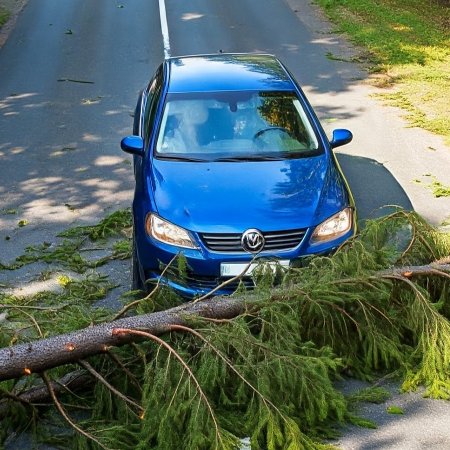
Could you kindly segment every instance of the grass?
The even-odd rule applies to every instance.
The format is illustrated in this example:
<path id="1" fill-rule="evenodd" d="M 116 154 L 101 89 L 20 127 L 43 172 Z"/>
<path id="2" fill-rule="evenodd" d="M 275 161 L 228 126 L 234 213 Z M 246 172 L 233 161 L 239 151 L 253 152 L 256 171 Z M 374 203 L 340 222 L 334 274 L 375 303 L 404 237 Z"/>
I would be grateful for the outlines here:
<path id="1" fill-rule="evenodd" d="M 0 29 L 9 19 L 10 15 L 9 11 L 4 8 L 0 6 Z"/>
<path id="2" fill-rule="evenodd" d="M 353 42 L 362 48 L 366 60 L 370 65 L 370 71 L 379 75 L 374 78 L 380 86 L 392 89 L 379 96 L 388 104 L 402 108 L 407 112 L 406 117 L 412 126 L 420 127 L 443 136 L 450 145 L 450 112 L 448 99 L 450 98 L 450 10 L 448 0 L 316 0 L 328 16 L 336 25 L 336 31 L 346 33 Z"/>

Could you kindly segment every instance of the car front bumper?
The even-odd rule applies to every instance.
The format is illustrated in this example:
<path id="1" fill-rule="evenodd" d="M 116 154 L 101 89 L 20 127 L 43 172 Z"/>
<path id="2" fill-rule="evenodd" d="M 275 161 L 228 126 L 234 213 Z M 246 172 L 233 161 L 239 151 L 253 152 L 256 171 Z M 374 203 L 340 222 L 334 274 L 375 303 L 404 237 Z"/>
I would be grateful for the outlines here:
<path id="1" fill-rule="evenodd" d="M 214 289 L 214 295 L 228 295 L 232 293 L 240 286 L 248 288 L 254 287 L 254 276 L 247 274 L 239 276 L 240 270 L 253 263 L 282 261 L 281 265 L 285 267 L 302 265 L 306 258 L 315 255 L 327 255 L 333 252 L 354 234 L 353 228 L 343 236 L 332 241 L 310 244 L 313 228 L 306 230 L 301 242 L 294 248 L 282 251 L 264 251 L 256 255 L 245 252 L 224 252 L 212 251 L 206 246 L 199 235 L 195 233 L 191 234 L 199 248 L 193 249 L 182 248 L 160 242 L 148 236 L 143 230 L 136 235 L 138 263 L 146 280 L 168 286 L 184 297 L 191 298 L 206 295 Z"/>

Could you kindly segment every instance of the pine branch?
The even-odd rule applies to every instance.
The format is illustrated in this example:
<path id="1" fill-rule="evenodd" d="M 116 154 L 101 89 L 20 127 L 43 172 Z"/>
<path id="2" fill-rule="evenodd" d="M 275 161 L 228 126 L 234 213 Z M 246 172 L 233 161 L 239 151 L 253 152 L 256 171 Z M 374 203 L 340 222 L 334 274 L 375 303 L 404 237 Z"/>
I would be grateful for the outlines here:
<path id="1" fill-rule="evenodd" d="M 141 303 L 150 299 L 154 296 L 160 287 L 160 281 L 164 276 L 166 272 L 172 265 L 178 257 L 180 255 L 176 254 L 171 260 L 168 265 L 164 268 L 156 284 L 150 293 L 149 293 L 144 297 L 136 300 L 126 305 L 114 316 L 112 320 L 117 320 L 124 316 L 126 312 L 132 308 L 137 306 Z"/>
<path id="2" fill-rule="evenodd" d="M 142 388 L 140 384 L 134 375 L 125 365 L 120 359 L 120 358 L 111 351 L 108 350 L 106 353 L 117 366 L 123 370 L 135 387 L 140 393 L 142 392 Z"/>
<path id="3" fill-rule="evenodd" d="M 171 327 L 171 331 L 184 331 L 192 334 L 197 337 L 205 343 L 237 376 L 241 381 L 245 384 L 254 392 L 258 395 L 266 406 L 271 406 L 280 416 L 284 418 L 284 417 L 280 410 L 269 400 L 254 386 L 245 378 L 225 355 L 218 349 L 213 345 L 203 336 L 198 332 L 192 328 L 181 325 L 174 325 Z"/>
<path id="4" fill-rule="evenodd" d="M 32 387 L 22 392 L 8 393 L 2 391 L 1 395 L 9 398 L 7 398 L 0 400 L 0 420 L 7 416 L 9 413 L 10 402 L 11 400 L 22 403 L 25 406 L 33 407 L 33 404 L 45 402 L 51 399 L 47 386 L 44 384 L 40 384 L 40 385 Z M 84 389 L 92 383 L 92 378 L 86 374 L 86 372 L 82 370 L 76 370 L 65 375 L 57 381 L 51 381 L 51 385 L 55 395 L 59 395 L 67 391 L 71 392 L 82 388 Z"/>
<path id="5" fill-rule="evenodd" d="M 84 368 L 100 382 L 110 390 L 113 394 L 117 396 L 121 399 L 126 403 L 133 406 L 142 413 L 144 409 L 138 404 L 134 401 L 129 398 L 122 393 L 113 386 L 99 373 L 86 361 L 81 360 L 77 362 Z"/>
<path id="6" fill-rule="evenodd" d="M 175 349 L 166 342 L 158 337 L 146 332 L 135 330 L 121 328 L 117 328 L 112 331 L 113 334 L 132 334 L 146 338 L 155 342 L 166 349 L 172 355 L 176 358 L 187 373 L 189 377 L 193 382 L 198 393 L 206 406 L 215 427 L 216 437 L 217 441 L 221 442 L 221 435 L 214 411 L 207 397 L 193 372 L 189 366 Z"/>
<path id="7" fill-rule="evenodd" d="M 127 344 L 139 338 L 131 334 L 113 334 L 112 329 L 119 328 L 145 330 L 151 334 L 157 336 L 167 333 L 172 325 L 189 325 L 189 319 L 196 316 L 217 320 L 225 320 L 233 318 L 241 314 L 251 305 L 256 309 L 262 303 L 256 294 L 242 294 L 235 297 L 216 297 L 200 301 L 189 302 L 164 311 L 124 318 L 115 321 L 98 324 L 81 330 L 23 344 L 19 344 L 0 349 L 0 381 L 16 378 L 45 370 L 65 364 L 74 363 L 89 356 L 104 353 L 114 346 L 119 346 Z M 408 266 L 381 271 L 374 274 L 371 278 L 390 278 L 394 277 L 407 279 L 419 276 L 436 276 L 448 278 L 450 271 L 450 264 L 433 264 L 418 266 Z M 286 300 L 294 290 L 292 286 L 288 291 L 284 288 L 274 288 L 270 294 L 271 301 L 282 298 Z"/>
<path id="8" fill-rule="evenodd" d="M 214 295 L 215 293 L 229 285 L 237 281 L 240 281 L 242 278 L 248 271 L 254 262 L 254 257 L 244 268 L 241 272 L 241 273 L 233 277 L 228 279 L 217 286 L 209 292 L 206 294 L 198 298 L 193 301 L 194 303 L 203 301 L 204 300 Z"/>
<path id="9" fill-rule="evenodd" d="M 72 428 L 79 433 L 84 436 L 88 439 L 93 441 L 103 449 L 108 450 L 108 448 L 104 445 L 92 435 L 81 428 L 72 420 L 65 410 L 62 405 L 59 401 L 56 395 L 51 382 L 46 372 L 42 372 L 40 375 L 46 385 L 52 399 L 58 411 Z"/>
<path id="10" fill-rule="evenodd" d="M 88 327 L 84 329 L 60 335 L 23 344 L 19 344 L 0 349 L 0 381 L 16 378 L 70 363 L 75 363 L 92 355 L 105 353 L 113 346 L 119 346 L 127 344 L 139 338 L 130 334 L 113 334 L 112 329 L 117 328 L 124 328 L 145 330 L 154 335 L 160 335 L 166 333 L 172 324 L 187 324 L 192 316 L 228 319 L 235 317 L 245 311 L 247 300 L 243 297 L 235 298 L 217 297 L 198 303 L 187 303 L 164 311 L 125 318 Z"/>

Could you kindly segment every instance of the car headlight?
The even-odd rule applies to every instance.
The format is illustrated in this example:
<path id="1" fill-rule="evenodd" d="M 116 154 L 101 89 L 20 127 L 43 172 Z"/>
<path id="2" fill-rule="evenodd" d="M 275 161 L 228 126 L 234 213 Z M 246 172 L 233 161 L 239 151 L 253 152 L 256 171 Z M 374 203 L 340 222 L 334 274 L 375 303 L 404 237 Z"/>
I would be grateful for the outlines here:
<path id="1" fill-rule="evenodd" d="M 148 235 L 161 242 L 179 247 L 192 248 L 197 248 L 186 230 L 162 219 L 153 214 L 148 214 L 146 218 L 146 230 Z"/>
<path id="2" fill-rule="evenodd" d="M 332 240 L 337 238 L 347 233 L 351 229 L 353 220 L 352 217 L 352 208 L 349 207 L 344 209 L 338 213 L 329 218 L 316 227 L 311 239 L 312 242 L 318 242 Z"/>

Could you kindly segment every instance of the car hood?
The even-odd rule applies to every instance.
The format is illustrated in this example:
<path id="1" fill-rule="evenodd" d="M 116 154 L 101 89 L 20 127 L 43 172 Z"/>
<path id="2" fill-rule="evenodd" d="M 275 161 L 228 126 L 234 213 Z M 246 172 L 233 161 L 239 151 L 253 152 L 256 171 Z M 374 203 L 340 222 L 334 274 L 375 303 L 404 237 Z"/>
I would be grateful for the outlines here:
<path id="1" fill-rule="evenodd" d="M 276 161 L 228 162 L 187 162 L 160 160 L 154 159 L 152 163 L 150 185 L 156 211 L 161 217 L 184 228 L 198 232 L 241 232 L 249 228 L 257 228 L 263 231 L 304 228 L 316 225 L 342 208 L 348 203 L 348 197 L 344 182 L 338 170 L 328 156 L 324 155 L 301 159 Z"/>

